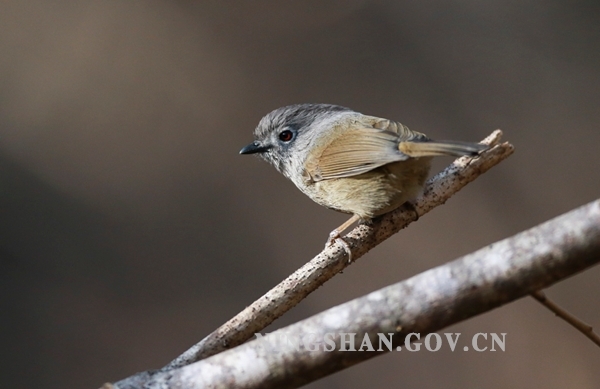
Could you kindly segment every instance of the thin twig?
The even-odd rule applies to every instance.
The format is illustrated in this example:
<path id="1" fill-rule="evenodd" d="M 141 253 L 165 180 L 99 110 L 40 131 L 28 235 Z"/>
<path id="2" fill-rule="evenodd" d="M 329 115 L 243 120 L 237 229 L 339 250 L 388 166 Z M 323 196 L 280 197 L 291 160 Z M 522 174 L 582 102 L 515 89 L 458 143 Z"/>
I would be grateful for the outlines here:
<path id="1" fill-rule="evenodd" d="M 577 329 L 597 345 L 600 346 L 600 337 L 593 331 L 593 327 L 585 323 L 559 306 L 547 297 L 542 291 L 538 290 L 531 293 L 531 296 L 558 316 Z"/>

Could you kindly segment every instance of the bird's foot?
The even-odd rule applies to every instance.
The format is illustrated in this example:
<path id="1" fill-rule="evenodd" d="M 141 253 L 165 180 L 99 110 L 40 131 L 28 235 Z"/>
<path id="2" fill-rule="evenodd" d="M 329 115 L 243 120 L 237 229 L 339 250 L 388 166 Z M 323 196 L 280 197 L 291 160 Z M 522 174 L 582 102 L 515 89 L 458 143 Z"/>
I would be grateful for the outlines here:
<path id="1" fill-rule="evenodd" d="M 326 243 L 325 248 L 329 246 L 331 246 L 337 241 L 341 244 L 344 250 L 348 256 L 348 262 L 351 263 L 352 261 L 352 253 L 349 244 L 340 236 L 340 232 L 336 229 L 329 234 L 329 237 Z"/>

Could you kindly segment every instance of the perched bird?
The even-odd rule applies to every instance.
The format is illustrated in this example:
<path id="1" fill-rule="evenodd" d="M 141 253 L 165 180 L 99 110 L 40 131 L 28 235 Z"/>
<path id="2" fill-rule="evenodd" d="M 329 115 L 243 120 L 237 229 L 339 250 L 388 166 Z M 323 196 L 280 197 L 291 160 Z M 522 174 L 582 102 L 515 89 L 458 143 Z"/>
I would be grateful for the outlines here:
<path id="1" fill-rule="evenodd" d="M 401 123 L 362 114 L 341 106 L 325 104 L 297 104 L 276 109 L 262 118 L 254 132 L 255 141 L 240 150 L 240 154 L 257 154 L 290 180 L 304 193 L 317 203 L 331 209 L 353 215 L 349 220 L 330 233 L 328 244 L 339 238 L 350 257 L 348 244 L 339 235 L 357 220 L 368 220 L 388 212 L 413 199 L 421 192 L 429 172 L 432 156 L 450 156 L 477 155 L 488 147 L 484 144 L 450 141 L 433 141 L 424 134 L 413 131 Z"/>

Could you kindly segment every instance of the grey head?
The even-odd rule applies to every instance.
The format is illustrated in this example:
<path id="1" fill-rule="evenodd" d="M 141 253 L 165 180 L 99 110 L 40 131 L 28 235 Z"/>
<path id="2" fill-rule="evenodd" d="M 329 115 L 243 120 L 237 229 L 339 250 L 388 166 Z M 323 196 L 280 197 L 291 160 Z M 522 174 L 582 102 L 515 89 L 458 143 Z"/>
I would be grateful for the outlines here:
<path id="1" fill-rule="evenodd" d="M 327 130 L 327 126 L 314 125 L 331 119 L 341 113 L 354 111 L 345 107 L 327 104 L 297 104 L 279 108 L 274 110 L 263 117 L 254 131 L 255 141 L 240 150 L 240 154 L 257 154 L 272 165 L 280 172 L 289 178 L 294 165 L 300 163 L 305 159 L 307 150 L 313 139 L 317 138 L 320 132 Z"/>

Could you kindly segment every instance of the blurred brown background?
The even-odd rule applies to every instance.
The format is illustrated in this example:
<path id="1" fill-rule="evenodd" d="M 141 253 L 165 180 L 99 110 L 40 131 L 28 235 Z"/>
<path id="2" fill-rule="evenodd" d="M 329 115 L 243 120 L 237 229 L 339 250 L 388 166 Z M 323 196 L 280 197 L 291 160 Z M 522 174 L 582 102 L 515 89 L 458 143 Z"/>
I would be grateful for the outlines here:
<path id="1" fill-rule="evenodd" d="M 352 1 L 96 1 L 12 1 L 0 5 L 0 213 L 1 386 L 15 388 L 94 388 L 142 370 L 160 367 L 196 342 L 320 251 L 329 231 L 347 217 L 315 205 L 273 169 L 258 159 L 237 155 L 261 117 L 278 106 L 301 102 L 329 102 L 398 121 L 438 139 L 479 140 L 498 127 L 516 147 L 516 154 L 462 191 L 454 198 L 361 259 L 269 328 L 277 328 L 450 260 L 539 223 L 599 197 L 600 6 L 594 1 L 548 2 L 512 1 L 468 2 Z M 461 342 L 478 332 L 507 332 L 507 352 L 448 351 L 386 354 L 308 386 L 312 388 L 378 387 L 593 388 L 600 382 L 599 348 L 529 298 L 444 330 L 462 333 Z M 550 288 L 549 295 L 590 324 L 600 327 L 598 267 Z M 438 170 L 451 161 L 443 158 L 436 166 Z"/>

